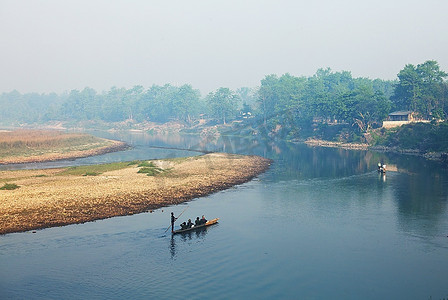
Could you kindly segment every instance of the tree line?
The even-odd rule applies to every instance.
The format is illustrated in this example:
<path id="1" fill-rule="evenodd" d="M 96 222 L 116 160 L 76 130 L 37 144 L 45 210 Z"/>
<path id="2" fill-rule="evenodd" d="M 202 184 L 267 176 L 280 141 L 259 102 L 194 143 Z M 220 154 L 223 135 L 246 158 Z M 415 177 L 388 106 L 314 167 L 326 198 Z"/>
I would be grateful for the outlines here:
<path id="1" fill-rule="evenodd" d="M 312 76 L 297 77 L 289 74 L 264 76 L 258 88 L 243 87 L 234 91 L 228 88 L 222 87 L 202 97 L 199 91 L 190 85 L 175 86 L 168 84 L 162 86 L 154 85 L 147 89 L 141 86 L 136 86 L 130 89 L 113 87 L 109 90 L 99 93 L 90 87 L 61 94 L 52 93 L 48 94 L 28 93 L 24 94 L 14 91 L 0 95 L 0 124 L 5 125 L 17 125 L 21 123 L 43 123 L 51 121 L 90 121 L 121 122 L 127 120 L 133 120 L 137 122 L 149 121 L 162 123 L 174 120 L 193 124 L 198 117 L 212 119 L 219 123 L 227 123 L 243 116 L 252 116 L 245 122 L 257 122 L 269 131 L 280 129 L 291 137 L 302 135 L 316 130 L 316 126 L 325 126 L 329 124 L 346 124 L 351 131 L 359 134 L 379 126 L 392 110 L 413 110 L 425 118 L 447 119 L 448 113 L 448 84 L 445 79 L 448 74 L 441 70 L 436 61 L 427 61 L 416 66 L 408 64 L 397 74 L 397 81 L 363 78 L 354 78 L 349 71 L 335 72 L 330 69 L 320 69 Z"/>

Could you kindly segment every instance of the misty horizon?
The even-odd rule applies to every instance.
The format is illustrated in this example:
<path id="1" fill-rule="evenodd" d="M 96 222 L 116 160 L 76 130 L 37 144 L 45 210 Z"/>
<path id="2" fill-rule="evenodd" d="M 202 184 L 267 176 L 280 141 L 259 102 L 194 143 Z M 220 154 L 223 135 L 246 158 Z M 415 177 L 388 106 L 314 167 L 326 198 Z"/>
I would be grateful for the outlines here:
<path id="1" fill-rule="evenodd" d="M 173 1 L 162 3 L 151 1 L 38 1 L 2 1 L 0 3 L 0 31 L 3 46 L 0 57 L 0 93 L 16 90 L 22 93 L 57 93 L 89 87 L 101 92 L 116 87 L 150 86 L 169 84 L 176 86 L 190 84 L 204 95 L 221 87 L 236 89 L 240 87 L 257 87 L 266 75 L 288 73 L 294 76 L 312 76 L 318 69 L 330 67 L 335 72 L 348 71 L 355 77 L 388 80 L 395 80 L 398 73 L 406 64 L 418 64 L 428 60 L 436 60 L 442 69 L 448 69 L 448 36 L 443 34 L 443 28 L 448 28 L 448 21 L 445 15 L 448 2 L 433 0 L 424 2 L 416 1 L 344 1 L 340 2 L 320 1 L 311 3 L 300 1 L 195 1 L 191 2 Z"/>

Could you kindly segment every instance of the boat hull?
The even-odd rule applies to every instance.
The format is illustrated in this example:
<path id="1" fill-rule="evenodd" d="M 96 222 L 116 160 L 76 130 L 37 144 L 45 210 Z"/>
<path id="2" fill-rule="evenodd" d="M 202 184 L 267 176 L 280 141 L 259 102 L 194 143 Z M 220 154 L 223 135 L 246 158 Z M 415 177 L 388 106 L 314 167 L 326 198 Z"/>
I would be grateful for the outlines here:
<path id="1" fill-rule="evenodd" d="M 206 224 L 190 227 L 192 228 L 184 229 L 180 229 L 176 230 L 171 234 L 178 234 L 185 233 L 197 230 L 202 229 L 214 224 L 218 223 L 219 218 L 215 218 L 215 219 L 210 220 L 205 223 Z"/>

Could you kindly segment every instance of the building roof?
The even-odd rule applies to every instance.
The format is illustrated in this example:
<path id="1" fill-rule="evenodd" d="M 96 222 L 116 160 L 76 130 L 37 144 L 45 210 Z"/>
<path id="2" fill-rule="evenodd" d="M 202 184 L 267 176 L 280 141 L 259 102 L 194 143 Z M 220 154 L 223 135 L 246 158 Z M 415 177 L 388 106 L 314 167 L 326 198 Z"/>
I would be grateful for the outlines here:
<path id="1" fill-rule="evenodd" d="M 413 113 L 412 111 L 395 111 L 397 112 L 393 112 L 388 115 L 390 116 L 406 116 Z"/>

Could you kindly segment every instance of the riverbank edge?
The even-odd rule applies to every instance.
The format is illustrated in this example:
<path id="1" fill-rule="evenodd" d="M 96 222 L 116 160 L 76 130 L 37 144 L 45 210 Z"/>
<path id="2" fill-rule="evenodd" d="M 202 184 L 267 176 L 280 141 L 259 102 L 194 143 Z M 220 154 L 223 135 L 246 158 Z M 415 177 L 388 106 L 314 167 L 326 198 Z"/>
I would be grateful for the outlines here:
<path id="1" fill-rule="evenodd" d="M 258 156 L 252 155 L 239 155 L 237 156 L 250 158 L 256 160 L 257 164 L 253 165 L 252 168 L 241 169 L 238 177 L 227 181 L 213 182 L 207 186 L 197 187 L 191 187 L 187 190 L 182 191 L 181 195 L 178 190 L 172 191 L 170 186 L 167 190 L 172 194 L 168 193 L 159 199 L 158 203 L 144 203 L 137 201 L 131 206 L 125 207 L 118 204 L 113 206 L 95 207 L 90 211 L 69 220 L 60 222 L 54 222 L 43 220 L 29 219 L 24 221 L 23 224 L 19 224 L 7 229 L 0 228 L 0 236 L 6 234 L 24 232 L 35 230 L 39 230 L 47 228 L 64 226 L 89 222 L 120 216 L 124 216 L 147 212 L 157 209 L 186 202 L 218 192 L 248 182 L 268 170 L 273 162 L 272 160 Z M 51 207 L 46 210 L 39 210 L 39 214 L 48 214 L 52 213 Z M 135 198 L 148 198 L 148 194 L 143 193 Z M 207 155 L 200 155 L 203 157 Z"/>
<path id="2" fill-rule="evenodd" d="M 0 160 L 0 165 L 20 164 L 31 163 L 37 163 L 57 161 L 67 160 L 71 160 L 79 158 L 94 156 L 115 152 L 126 150 L 132 148 L 127 143 L 120 141 L 103 139 L 113 143 L 110 145 L 104 146 L 93 149 L 76 151 L 72 151 L 65 153 L 48 153 L 41 155 L 37 156 L 21 157 L 12 157 Z"/>
<path id="3" fill-rule="evenodd" d="M 419 156 L 429 160 L 432 160 L 440 162 L 444 162 L 443 155 L 447 153 L 443 152 L 422 152 L 416 149 L 403 149 L 398 147 L 376 146 L 371 146 L 365 143 L 348 143 L 329 141 L 318 139 L 308 139 L 301 141 L 292 141 L 295 143 L 304 143 L 309 146 L 316 147 L 320 147 L 337 148 L 349 150 L 358 150 L 382 152 L 394 153 L 401 154 Z"/>

